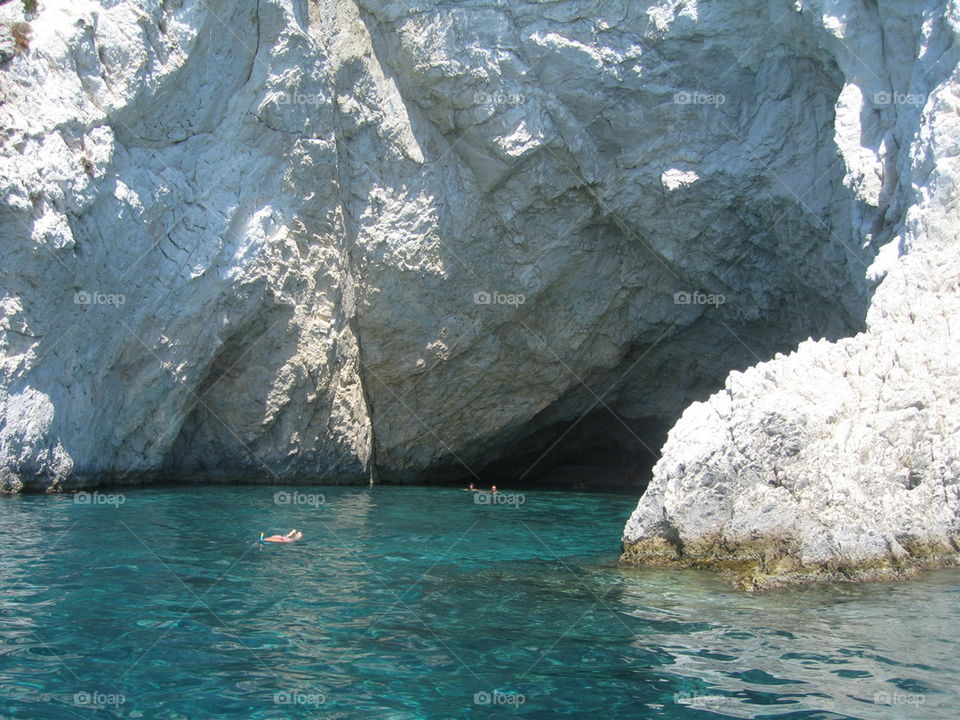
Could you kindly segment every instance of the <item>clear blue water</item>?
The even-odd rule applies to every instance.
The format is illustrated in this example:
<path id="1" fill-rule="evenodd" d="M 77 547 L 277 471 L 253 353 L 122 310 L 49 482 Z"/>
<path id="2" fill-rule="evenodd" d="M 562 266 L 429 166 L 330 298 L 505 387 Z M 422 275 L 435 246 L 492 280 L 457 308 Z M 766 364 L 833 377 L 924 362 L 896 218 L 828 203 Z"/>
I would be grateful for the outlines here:
<path id="1" fill-rule="evenodd" d="M 475 504 L 469 492 L 434 488 L 297 488 L 300 493 L 323 493 L 314 504 L 276 504 L 274 486 L 125 490 L 122 505 L 52 495 L 0 499 L 2 595 L 0 615 L 0 717 L 7 718 L 405 718 L 865 718 L 955 718 L 960 712 L 960 673 L 957 669 L 960 573 L 942 570 L 911 583 L 832 586 L 746 596 L 705 573 L 627 570 L 616 567 L 619 532 L 636 499 L 619 495 L 534 492 L 520 506 Z M 304 541 L 287 546 L 259 546 L 259 530 L 302 529 Z"/>

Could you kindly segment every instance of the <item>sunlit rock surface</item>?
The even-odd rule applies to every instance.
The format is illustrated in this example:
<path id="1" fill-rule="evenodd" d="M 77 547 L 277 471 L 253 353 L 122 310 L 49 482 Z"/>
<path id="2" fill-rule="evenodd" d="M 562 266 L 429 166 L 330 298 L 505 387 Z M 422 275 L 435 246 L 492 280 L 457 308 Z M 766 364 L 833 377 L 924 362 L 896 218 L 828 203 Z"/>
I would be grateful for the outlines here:
<path id="1" fill-rule="evenodd" d="M 882 251 L 873 269 L 888 272 L 870 307 L 867 331 L 838 342 L 804 342 L 796 352 L 729 375 L 723 390 L 688 408 L 670 433 L 650 486 L 624 530 L 625 559 L 640 564 L 692 565 L 733 571 L 741 585 L 757 587 L 814 579 L 893 577 L 924 567 L 957 563 L 960 546 L 960 364 L 957 353 L 960 332 L 960 212 L 957 199 L 960 163 L 956 34 L 960 17 L 954 4 L 948 13 L 927 11 L 924 24 L 913 22 L 913 37 L 894 34 L 906 25 L 882 14 L 876 29 L 914 49 L 917 58 L 901 70 L 911 83 L 893 87 L 885 97 L 923 107 L 915 132 L 896 141 L 909 152 L 910 164 L 900 166 L 898 182 L 909 188 L 909 210 L 895 245 Z M 853 33 L 837 20 L 836 33 Z"/>

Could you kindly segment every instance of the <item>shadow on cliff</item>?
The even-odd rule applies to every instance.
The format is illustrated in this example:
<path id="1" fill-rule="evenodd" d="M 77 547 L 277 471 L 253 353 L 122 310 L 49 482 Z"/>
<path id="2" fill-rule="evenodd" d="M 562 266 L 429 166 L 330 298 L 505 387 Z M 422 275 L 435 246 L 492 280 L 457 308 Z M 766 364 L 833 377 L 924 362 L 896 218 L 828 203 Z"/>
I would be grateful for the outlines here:
<path id="1" fill-rule="evenodd" d="M 838 66 L 796 18 L 784 21 L 793 46 L 772 39 L 757 66 L 741 63 L 737 42 L 695 44 L 697 27 L 683 24 L 643 49 L 670 71 L 662 72 L 637 62 L 637 78 L 611 80 L 615 73 L 588 72 L 566 46 L 548 47 L 508 23 L 488 40 L 514 49 L 515 63 L 481 84 L 467 72 L 452 78 L 421 75 L 402 41 L 374 16 L 362 12 L 373 61 L 404 104 L 403 115 L 423 162 L 396 149 L 400 141 L 369 126 L 339 132 L 345 213 L 353 270 L 379 285 L 358 304 L 364 383 L 370 395 L 378 468 L 384 482 L 550 479 L 553 468 L 600 468 L 594 476 L 641 487 L 669 429 L 686 406 L 721 388 L 726 375 L 791 350 L 808 337 L 835 339 L 862 331 L 874 286 L 865 276 L 877 248 L 860 240 L 861 204 L 845 182 L 845 163 L 833 139 L 836 104 L 845 81 Z M 426 197 L 431 220 L 430 270 L 397 266 L 393 245 L 358 241 L 370 222 L 371 197 L 385 192 L 397 201 Z M 493 91 L 523 102 L 480 112 L 463 98 L 489 98 Z M 344 91 L 365 79 L 362 62 L 344 63 L 337 83 Z M 489 291 L 522 294 L 525 302 L 506 310 L 491 304 Z M 697 89 L 724 102 L 677 101 Z M 691 179 L 673 185 L 664 179 L 667 168 Z M 394 162 L 364 160 L 371 147 Z M 756 43 L 745 26 L 742 47 Z M 704 5 L 707 14 L 725 10 Z"/>

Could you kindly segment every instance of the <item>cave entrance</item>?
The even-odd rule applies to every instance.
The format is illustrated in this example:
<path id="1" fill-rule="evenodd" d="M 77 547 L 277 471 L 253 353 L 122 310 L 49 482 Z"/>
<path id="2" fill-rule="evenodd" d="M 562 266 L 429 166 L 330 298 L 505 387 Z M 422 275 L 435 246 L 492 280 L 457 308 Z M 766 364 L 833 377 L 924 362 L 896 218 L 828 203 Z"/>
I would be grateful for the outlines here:
<path id="1" fill-rule="evenodd" d="M 524 441 L 524 448 L 535 448 L 512 453 L 509 461 L 499 461 L 483 472 L 483 481 L 510 487 L 548 487 L 558 489 L 571 489 L 583 482 L 587 490 L 623 491 L 639 497 L 646 490 L 667 433 L 674 419 L 654 417 L 631 418 L 602 407 L 572 421 L 557 423 L 542 429 Z"/>

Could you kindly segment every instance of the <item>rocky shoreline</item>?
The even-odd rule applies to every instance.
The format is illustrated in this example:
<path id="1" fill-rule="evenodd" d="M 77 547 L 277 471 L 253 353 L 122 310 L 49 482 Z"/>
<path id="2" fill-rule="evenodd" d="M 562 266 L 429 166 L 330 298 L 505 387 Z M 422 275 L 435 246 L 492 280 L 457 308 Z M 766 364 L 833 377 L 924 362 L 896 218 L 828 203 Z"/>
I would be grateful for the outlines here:
<path id="1" fill-rule="evenodd" d="M 915 577 L 922 571 L 960 566 L 960 547 L 954 544 L 909 544 L 909 552 L 896 555 L 892 554 L 872 560 L 834 559 L 818 563 L 803 563 L 801 549 L 789 538 L 758 539 L 733 545 L 721 538 L 708 538 L 680 547 L 663 538 L 652 538 L 624 544 L 621 562 L 627 566 L 662 568 L 694 569 L 716 572 L 728 578 L 735 587 L 748 591 L 760 591 L 810 583 L 904 580 Z"/>

